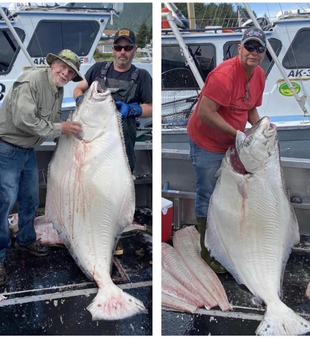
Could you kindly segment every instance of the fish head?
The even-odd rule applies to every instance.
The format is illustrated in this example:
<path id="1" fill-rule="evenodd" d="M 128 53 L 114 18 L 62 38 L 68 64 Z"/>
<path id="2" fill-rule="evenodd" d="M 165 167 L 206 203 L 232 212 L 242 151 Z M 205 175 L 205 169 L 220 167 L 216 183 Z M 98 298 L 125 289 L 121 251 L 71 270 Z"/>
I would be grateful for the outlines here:
<path id="1" fill-rule="evenodd" d="M 98 137 L 104 132 L 106 127 L 109 126 L 110 120 L 118 117 L 118 113 L 112 96 L 110 90 L 103 90 L 100 85 L 98 81 L 94 81 L 89 88 L 85 93 L 81 103 L 78 107 L 74 121 L 75 120 L 81 122 L 83 131 L 79 134 L 79 138 L 85 141 L 91 141 Z"/>
<path id="2" fill-rule="evenodd" d="M 103 90 L 100 85 L 98 81 L 94 81 L 91 85 L 89 89 L 86 91 L 84 96 L 87 101 L 91 101 L 93 103 L 99 103 L 105 101 L 111 94 L 112 93 L 108 90 Z"/>
<path id="3" fill-rule="evenodd" d="M 269 117 L 264 117 L 257 122 L 253 127 L 249 129 L 244 133 L 240 131 L 237 131 L 236 141 L 235 144 L 238 155 L 242 164 L 247 172 L 254 173 L 259 170 L 264 168 L 272 155 L 278 156 L 279 152 L 278 147 L 278 143 L 277 130 L 275 125 L 271 123 Z"/>

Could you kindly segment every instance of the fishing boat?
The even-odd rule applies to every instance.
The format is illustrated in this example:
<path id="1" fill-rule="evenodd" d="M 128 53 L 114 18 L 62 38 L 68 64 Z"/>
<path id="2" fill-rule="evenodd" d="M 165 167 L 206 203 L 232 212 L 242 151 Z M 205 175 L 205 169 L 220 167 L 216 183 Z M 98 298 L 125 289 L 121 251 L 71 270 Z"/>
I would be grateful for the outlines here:
<path id="1" fill-rule="evenodd" d="M 174 175 L 174 165 L 177 157 L 181 160 L 189 159 L 189 150 L 188 137 L 186 129 L 187 121 L 197 102 L 200 91 L 209 72 L 224 60 L 237 56 L 239 43 L 245 26 L 224 28 L 214 27 L 201 30 L 175 29 L 176 25 L 174 18 L 170 15 L 170 24 L 174 29 L 164 28 L 162 34 L 162 145 L 163 167 L 162 178 L 163 184 L 169 181 L 171 190 L 179 190 L 189 193 L 193 193 L 195 187 L 192 168 L 188 168 L 182 163 L 187 171 L 182 171 L 187 181 Z M 310 13 L 295 12 L 281 14 L 270 26 L 270 30 L 265 32 L 267 38 L 296 92 L 300 96 L 304 110 L 302 110 L 284 79 L 274 60 L 268 51 L 261 65 L 266 75 L 266 84 L 263 96 L 263 105 L 257 108 L 260 116 L 269 116 L 272 122 L 277 125 L 280 143 L 280 153 L 283 160 L 283 166 L 306 169 L 310 168 L 310 125 L 309 108 L 310 100 L 307 95 L 310 90 L 310 61 L 307 47 L 310 42 Z M 305 182 L 296 191 L 290 182 L 286 184 L 294 195 L 300 196 L 304 206 L 304 215 L 307 210 L 307 221 L 310 217 L 310 193 Z M 296 181 L 297 173 L 286 176 L 287 180 Z M 191 214 L 185 214 L 192 222 Z M 301 174 L 300 179 L 308 177 Z M 310 232 L 309 227 L 304 227 Z"/>
<path id="2" fill-rule="evenodd" d="M 137 49 L 136 58 L 133 60 L 137 62 L 142 62 L 151 63 L 153 58 L 152 57 L 152 49 L 150 48 L 139 48 Z"/>
<path id="3" fill-rule="evenodd" d="M 280 144 L 281 161 L 287 190 L 298 220 L 301 237 L 301 242 L 293 250 L 285 272 L 283 297 L 286 303 L 309 320 L 310 316 L 307 299 L 303 296 L 309 280 L 309 266 L 305 265 L 310 259 L 309 243 L 310 237 L 310 190 L 309 186 L 310 170 L 310 124 L 309 120 L 310 66 L 309 50 L 310 34 L 310 17 L 308 11 L 296 10 L 279 14 L 274 22 L 264 21 L 265 34 L 282 67 L 282 72 L 278 68 L 275 61 L 268 50 L 262 64 L 266 77 L 266 84 L 263 97 L 263 104 L 258 110 L 260 117 L 269 116 L 272 122 L 277 125 Z M 224 60 L 234 57 L 239 53 L 237 47 L 240 42 L 244 29 L 255 22 L 251 19 L 244 25 L 230 27 L 214 26 L 201 29 L 188 29 L 186 20 L 176 9 L 172 3 L 166 3 L 166 10 L 162 14 L 163 26 L 161 39 L 162 45 L 162 197 L 172 202 L 173 224 L 172 232 L 188 225 L 197 224 L 194 205 L 195 199 L 196 181 L 189 153 L 189 146 L 186 128 L 188 120 L 197 103 L 200 91 L 208 74 Z M 200 309 L 193 315 L 178 312 L 163 308 L 162 317 L 163 335 L 254 335 L 257 326 L 262 317 L 262 306 L 258 307 L 251 303 L 251 294 L 239 287 L 229 274 L 219 276 L 234 308 L 233 312 L 224 312 Z M 289 78 L 292 89 L 285 78 Z M 293 293 L 298 286 L 299 293 Z M 301 268 L 306 268 L 307 274 Z M 299 102 L 295 98 L 297 94 Z"/>
<path id="4" fill-rule="evenodd" d="M 310 15 L 306 12 L 297 11 L 280 16 L 272 22 L 270 30 L 264 31 L 286 75 L 303 103 L 305 109 L 303 111 L 268 51 L 261 65 L 266 75 L 266 83 L 263 98 L 262 106 L 258 107 L 259 116 L 269 116 L 272 122 L 276 124 L 278 128 L 281 146 L 281 155 L 288 157 L 310 158 L 310 142 L 309 138 L 310 118 L 308 113 L 310 108 L 310 99 L 308 95 L 310 91 L 310 63 L 308 46 L 310 41 Z M 176 38 L 171 29 L 164 29 L 162 33 L 162 98 L 163 102 L 162 111 L 162 136 L 163 148 L 188 148 L 187 144 L 186 126 L 188 118 L 195 106 L 195 99 L 201 90 L 190 69 L 189 64 L 183 56 Z M 224 60 L 231 58 L 238 54 L 238 46 L 245 26 L 235 27 L 220 27 L 216 26 L 198 30 L 179 29 L 180 35 L 189 51 L 203 82 L 209 73 Z"/>
<path id="5" fill-rule="evenodd" d="M 122 11 L 123 7 L 121 3 L 80 4 L 76 3 L 63 6 L 35 6 L 19 6 L 13 11 L 5 13 L 0 21 L 0 40 L 1 44 L 0 59 L 0 106 L 13 83 L 21 73 L 33 68 L 48 68 L 45 58 L 48 53 L 58 54 L 62 49 L 68 48 L 75 52 L 80 58 L 81 63 L 80 72 L 83 76 L 91 66 L 95 63 L 94 54 L 99 41 L 108 22 L 112 22 Z M 137 197 L 137 202 L 143 205 L 150 205 L 151 185 L 151 139 L 150 132 L 151 118 L 138 120 L 139 127 L 137 135 L 138 139 L 136 146 L 136 156 L 137 160 L 135 172 L 137 188 L 137 192 L 142 192 Z M 44 205 L 45 200 L 46 178 L 47 167 L 55 147 L 54 140 L 48 140 L 36 148 L 37 154 L 40 178 L 40 204 Z M 73 93 L 76 83 L 70 82 L 64 86 L 64 96 L 62 106 L 62 120 L 66 119 L 69 113 L 74 111 L 76 106 Z M 146 69 L 152 75 L 152 64 L 136 61 L 135 66 Z M 16 37 L 9 26 L 13 27 L 18 37 Z M 19 38 L 21 43 L 17 43 Z"/>

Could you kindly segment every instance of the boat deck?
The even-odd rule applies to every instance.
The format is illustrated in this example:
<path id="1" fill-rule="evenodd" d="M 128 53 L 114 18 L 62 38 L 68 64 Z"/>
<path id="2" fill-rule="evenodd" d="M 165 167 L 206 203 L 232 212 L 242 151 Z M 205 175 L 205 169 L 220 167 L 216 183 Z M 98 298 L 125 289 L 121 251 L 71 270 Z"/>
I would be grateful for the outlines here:
<path id="1" fill-rule="evenodd" d="M 96 284 L 88 280 L 76 264 L 66 249 L 58 248 L 52 248 L 51 253 L 48 257 L 39 258 L 27 253 L 21 252 L 12 247 L 7 252 L 6 267 L 9 281 L 6 286 L 0 287 L 0 299 L 2 294 L 5 298 L 0 304 L 0 335 L 152 335 L 152 237 L 149 233 L 138 231 L 121 238 L 124 249 L 124 254 L 120 256 L 114 256 L 112 271 L 112 278 L 115 284 L 131 295 L 141 300 L 145 305 L 147 312 L 123 320 L 113 321 L 91 321 L 91 315 L 86 309 L 93 299 L 97 291 Z M 141 223 L 140 219 L 135 219 L 137 223 Z"/>
<path id="2" fill-rule="evenodd" d="M 255 331 L 259 324 L 265 312 L 265 308 L 254 305 L 251 293 L 243 286 L 239 286 L 230 274 L 226 273 L 219 276 L 227 294 L 229 302 L 233 305 L 233 310 L 228 312 L 222 312 L 218 307 L 210 310 L 200 309 L 194 314 L 184 313 L 176 311 L 163 307 L 162 314 L 162 335 L 255 335 Z M 300 244 L 293 249 L 287 264 L 284 276 L 282 301 L 289 307 L 309 321 L 310 319 L 310 301 L 305 295 L 306 288 L 310 280 L 310 236 L 302 236 Z"/>

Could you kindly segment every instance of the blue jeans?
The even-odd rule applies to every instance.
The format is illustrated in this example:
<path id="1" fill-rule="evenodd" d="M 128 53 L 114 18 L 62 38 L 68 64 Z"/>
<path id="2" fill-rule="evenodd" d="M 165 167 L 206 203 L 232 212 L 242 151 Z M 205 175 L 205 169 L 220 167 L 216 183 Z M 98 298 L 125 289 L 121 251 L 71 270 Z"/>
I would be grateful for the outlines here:
<path id="1" fill-rule="evenodd" d="M 25 149 L 17 147 L 0 140 L 0 262 L 3 262 L 5 258 L 6 248 L 9 248 L 11 244 L 8 217 L 16 201 L 18 210 L 19 222 L 18 220 L 19 231 L 17 237 L 17 242 L 23 246 L 27 246 L 33 243 L 36 239 L 36 234 L 34 228 L 34 219 L 39 203 L 38 172 L 35 152 L 34 148 Z"/>
<path id="2" fill-rule="evenodd" d="M 221 165 L 222 160 L 225 154 L 226 153 L 214 153 L 206 150 L 202 148 L 197 145 L 189 138 L 190 150 L 190 154 L 192 162 L 194 169 L 196 180 L 196 190 L 195 207 L 195 211 L 196 217 L 207 217 L 208 213 L 208 209 L 210 198 L 214 190 L 217 179 L 215 176 Z"/>

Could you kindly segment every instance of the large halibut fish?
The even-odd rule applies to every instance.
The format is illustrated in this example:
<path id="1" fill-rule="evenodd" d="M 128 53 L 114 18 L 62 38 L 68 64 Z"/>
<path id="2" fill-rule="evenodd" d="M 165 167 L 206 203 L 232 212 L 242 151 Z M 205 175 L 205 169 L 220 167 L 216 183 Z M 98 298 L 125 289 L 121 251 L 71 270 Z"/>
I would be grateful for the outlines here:
<path id="1" fill-rule="evenodd" d="M 236 148 L 228 150 L 223 160 L 218 181 L 210 201 L 208 217 L 208 226 L 205 241 L 206 246 L 211 249 L 211 253 L 234 277 L 238 283 L 246 285 L 253 295 L 262 300 L 266 305 L 266 313 L 255 334 L 260 335 L 293 335 L 304 334 L 310 331 L 310 323 L 290 309 L 280 300 L 284 271 L 292 246 L 299 242 L 299 231 L 296 217 L 287 195 L 280 163 L 279 148 L 276 127 L 270 123 L 269 117 L 265 117 L 245 133 L 238 131 L 236 139 Z"/>
<path id="2" fill-rule="evenodd" d="M 123 291 L 114 284 L 110 275 L 113 251 L 118 237 L 126 226 L 132 223 L 135 207 L 135 198 L 134 185 L 125 150 L 120 116 L 113 99 L 109 91 L 103 91 L 96 80 L 87 91 L 73 118 L 74 121 L 81 122 L 83 131 L 78 138 L 71 136 L 61 136 L 49 167 L 47 186 L 47 195 L 45 213 L 60 235 L 69 251 L 81 269 L 89 279 L 94 280 L 98 286 L 98 292 L 95 298 L 87 308 L 91 312 L 93 320 L 105 319 L 110 320 L 126 318 L 144 310 L 143 303 Z"/>

